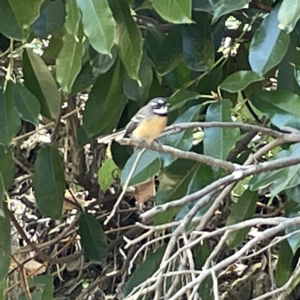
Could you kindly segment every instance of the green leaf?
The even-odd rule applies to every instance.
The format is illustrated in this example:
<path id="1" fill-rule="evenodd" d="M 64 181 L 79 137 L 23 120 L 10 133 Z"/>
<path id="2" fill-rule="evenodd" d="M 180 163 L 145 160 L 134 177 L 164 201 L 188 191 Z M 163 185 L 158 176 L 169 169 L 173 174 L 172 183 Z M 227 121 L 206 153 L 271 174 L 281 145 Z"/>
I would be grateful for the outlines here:
<path id="1" fill-rule="evenodd" d="M 230 151 L 234 146 L 237 141 L 240 137 L 239 129 L 235 128 L 208 128 L 204 130 L 204 154 L 217 158 L 225 160 Z M 231 112 L 232 106 L 231 101 L 227 99 L 222 100 L 209 105 L 206 116 L 206 121 L 209 122 L 214 121 L 227 122 L 231 122 Z"/>
<path id="2" fill-rule="evenodd" d="M 243 194 L 242 194 L 237 202 L 233 207 L 228 217 L 226 222 L 226 226 L 232 225 L 242 221 L 250 219 L 253 215 L 255 213 L 256 203 L 258 199 L 258 192 L 254 192 L 249 190 L 245 190 Z M 242 243 L 249 232 L 250 228 L 246 227 L 232 232 L 229 235 L 226 241 L 227 245 L 231 248 L 234 248 L 238 246 Z"/>
<path id="3" fill-rule="evenodd" d="M 117 56 L 117 46 L 116 48 L 115 44 L 111 50 L 111 55 L 107 55 L 99 53 L 97 53 L 92 66 L 92 70 L 94 77 L 97 77 L 101 75 L 106 73 L 114 64 L 116 60 Z"/>
<path id="4" fill-rule="evenodd" d="M 298 35 L 296 31 L 293 31 L 290 35 L 290 41 L 288 49 L 282 61 L 278 66 L 277 86 L 277 90 L 283 90 L 291 92 L 300 95 L 300 88 L 297 82 L 296 78 L 294 78 L 295 74 L 295 70 L 296 66 L 300 64 L 300 58 L 298 48 L 297 50 L 298 44 Z"/>
<path id="5" fill-rule="evenodd" d="M 57 219 L 61 217 L 64 195 L 65 190 L 65 186 L 64 171 L 62 161 L 59 152 L 58 147 L 54 145 L 43 148 L 39 150 L 35 163 L 34 167 L 34 171 L 33 186 L 35 191 L 36 201 L 41 213 L 52 218 Z"/>
<path id="6" fill-rule="evenodd" d="M 5 294 L 6 282 L 6 278 L 4 278 L 0 283 L 0 300 L 4 300 L 5 298 Z"/>
<path id="7" fill-rule="evenodd" d="M 63 44 L 63 40 L 62 39 L 63 35 L 59 32 L 58 34 L 53 34 L 50 39 L 48 47 L 44 50 L 42 57 L 44 59 L 51 59 L 55 60 L 59 54 Z"/>
<path id="8" fill-rule="evenodd" d="M 12 157 L 12 153 L 10 149 L 11 148 L 6 148 L 0 145 L 0 171 L 2 174 L 5 187 L 6 190 L 10 188 L 13 183 L 14 179 L 14 163 Z"/>
<path id="9" fill-rule="evenodd" d="M 188 129 L 178 133 L 167 136 L 161 139 L 160 141 L 162 144 L 169 145 L 177 149 L 180 149 L 186 151 L 190 150 L 193 144 L 193 129 Z M 173 125 L 179 123 L 190 122 L 194 120 L 198 114 L 202 106 L 200 105 L 196 105 L 198 106 L 193 106 L 188 109 L 176 119 L 173 123 Z M 164 167 L 165 167 L 170 164 L 170 163 L 176 159 L 177 158 L 170 154 L 164 154 L 162 155 L 163 163 Z"/>
<path id="10" fill-rule="evenodd" d="M 273 124 L 279 127 L 283 126 L 287 126 L 294 127 L 300 129 L 299 119 L 300 117 L 300 97 L 296 94 L 284 91 L 266 91 L 258 90 L 250 95 L 249 98 L 252 104 L 259 110 L 269 118 Z"/>
<path id="11" fill-rule="evenodd" d="M 12 96 L 8 94 L 4 95 L 0 90 L 0 144 L 4 145 L 8 145 L 11 143 L 12 139 L 17 133 L 19 130 L 21 125 L 21 121 L 18 115 L 18 113 L 14 104 L 14 100 Z"/>
<path id="12" fill-rule="evenodd" d="M 287 240 L 283 240 L 280 244 L 280 250 L 278 256 L 278 261 L 276 267 L 276 271 L 275 275 L 276 283 L 278 287 L 282 287 L 289 279 L 293 272 L 292 268 L 292 264 L 293 258 L 294 257 L 293 252 Z"/>
<path id="13" fill-rule="evenodd" d="M 152 66 L 150 60 L 147 55 L 144 51 L 139 71 L 138 76 L 140 80 L 141 84 L 140 86 L 136 81 L 132 79 L 126 74 L 124 77 L 125 77 L 123 81 L 123 90 L 125 95 L 130 99 L 138 102 L 138 104 L 143 105 L 148 97 L 149 91 L 150 88 L 152 83 L 153 73 Z"/>
<path id="14" fill-rule="evenodd" d="M 297 82 L 299 87 L 300 87 L 300 65 L 294 65 L 294 76 Z"/>
<path id="15" fill-rule="evenodd" d="M 103 164 L 98 171 L 98 182 L 102 190 L 105 191 L 110 187 L 112 183 L 116 181 L 116 176 L 119 175 L 120 172 L 119 172 L 118 168 L 112 158 L 109 158 L 105 160 Z"/>
<path id="16" fill-rule="evenodd" d="M 162 166 L 159 153 L 151 150 L 146 150 L 142 155 L 129 182 L 130 187 L 147 181 L 160 171 Z M 126 163 L 121 173 L 121 185 L 123 185 L 127 179 L 138 154 L 142 150 L 136 150 Z"/>
<path id="17" fill-rule="evenodd" d="M 213 14 L 214 10 L 211 3 L 210 4 L 210 0 L 192 0 L 192 9 L 196 11 L 203 11 L 207 12 L 211 14 Z"/>
<path id="18" fill-rule="evenodd" d="M 66 17 L 65 21 L 64 26 L 68 34 L 75 36 L 73 37 L 78 37 L 79 30 L 80 26 L 80 20 L 81 18 L 79 10 L 75 0 L 66 0 Z"/>
<path id="19" fill-rule="evenodd" d="M 174 69 L 182 59 L 182 29 L 178 26 L 173 26 L 167 35 L 162 34 L 160 30 L 156 28 L 149 27 L 146 34 L 145 41 L 145 47 L 150 58 L 154 64 L 157 72 L 161 75 L 165 75 Z"/>
<path id="20" fill-rule="evenodd" d="M 40 14 L 39 16 L 32 25 L 31 29 L 33 32 L 35 37 L 38 37 L 43 39 L 47 39 L 49 34 L 53 33 L 57 29 L 61 27 L 64 21 L 65 13 L 65 7 L 64 3 L 60 0 L 54 1 L 45 1 L 41 7 Z"/>
<path id="21" fill-rule="evenodd" d="M 41 4 L 42 4 L 43 0 L 28 0 L 20 1 L 6 0 L 2 0 L 0 6 L 0 31 L 7 36 L 16 39 L 20 40 L 27 37 L 29 33 L 29 28 L 33 21 L 38 17 Z"/>
<path id="22" fill-rule="evenodd" d="M 105 234 L 102 227 L 99 222 L 95 217 L 90 214 L 86 212 L 82 212 L 79 219 L 79 234 L 81 237 L 81 244 L 88 258 L 93 261 L 102 262 L 107 258 L 108 254 L 108 247 Z"/>
<path id="23" fill-rule="evenodd" d="M 74 83 L 72 89 L 72 95 L 76 95 L 79 91 L 80 92 L 89 87 L 95 82 L 95 79 L 92 72 L 92 68 L 89 61 L 83 65 L 81 70 Z"/>
<path id="24" fill-rule="evenodd" d="M 162 171 L 159 177 L 159 182 L 160 182 L 155 199 L 156 205 L 163 204 L 170 201 L 181 198 L 187 194 L 187 190 L 190 183 L 191 179 L 196 171 L 198 166 L 198 164 L 190 160 L 178 159 L 171 164 Z M 168 210 L 154 217 L 154 222 L 156 225 L 160 224 L 164 224 L 172 221 L 177 214 L 179 209 L 176 208 Z M 180 172 L 177 171 L 180 170 Z"/>
<path id="25" fill-rule="evenodd" d="M 159 15 L 164 19 L 169 22 L 177 24 L 188 23 L 188 24 L 193 22 L 191 19 L 191 0 L 163 0 L 165 1 L 157 0 L 150 0 L 154 8 Z"/>
<path id="26" fill-rule="evenodd" d="M 5 217 L 5 213 L 3 209 L 4 197 L 6 190 L 5 188 L 3 176 L 1 170 L 0 173 L 0 217 L 6 218 Z"/>
<path id="27" fill-rule="evenodd" d="M 87 36 L 90 42 L 94 49 L 100 53 L 105 54 L 109 54 L 112 47 L 113 43 L 115 28 L 115 22 L 113 18 L 112 13 L 108 4 L 107 0 L 76 0 L 78 6 L 81 12 L 82 16 L 82 21 L 85 35 Z"/>
<path id="28" fill-rule="evenodd" d="M 0 282 L 5 278 L 8 272 L 10 263 L 10 258 L 8 255 L 11 251 L 11 234 L 10 229 L 11 231 L 10 225 L 10 221 L 8 217 L 9 216 L 0 216 L 0 237 L 1 235 L 0 244 Z"/>
<path id="29" fill-rule="evenodd" d="M 41 105 L 41 114 L 46 117 L 52 120 L 57 120 L 58 116 L 59 117 L 61 105 L 61 97 L 57 89 L 56 84 L 48 68 L 39 56 L 35 54 L 30 50 L 26 49 L 23 54 L 23 69 L 25 81 L 25 86 L 36 96 L 39 101 Z"/>
<path id="30" fill-rule="evenodd" d="M 300 17 L 300 5 L 299 1 L 289 0 L 283 0 L 281 4 L 278 14 L 278 23 L 279 21 L 278 27 L 279 29 L 284 30 L 288 33 L 292 32 L 296 25 Z"/>
<path id="31" fill-rule="evenodd" d="M 81 59 L 84 53 L 83 45 L 81 41 L 76 41 L 75 36 L 70 34 L 66 32 L 63 39 L 63 44 L 60 52 L 56 60 L 56 77 L 62 88 L 63 92 L 67 95 L 71 93 L 71 90 L 76 78 L 79 73 L 81 69 Z"/>
<path id="32" fill-rule="evenodd" d="M 31 291 L 37 291 L 31 293 L 32 299 L 33 300 L 51 300 L 55 298 L 53 296 L 54 292 L 53 277 L 48 275 L 40 275 L 29 279 L 28 281 L 28 285 Z M 27 298 L 23 295 L 18 299 L 21 300 L 27 300 Z"/>
<path id="33" fill-rule="evenodd" d="M 195 269 L 198 270 L 202 270 L 203 267 L 206 262 L 207 258 L 210 256 L 211 252 L 209 248 L 206 244 L 200 244 L 200 243 L 193 248 L 193 253 L 195 264 Z M 206 277 L 202 282 L 198 289 L 198 294 L 202 300 L 210 300 L 211 298 L 211 293 L 213 284 L 212 279 L 211 277 Z"/>
<path id="34" fill-rule="evenodd" d="M 170 111 L 172 111 L 180 108 L 186 104 L 188 102 L 192 100 L 195 100 L 200 99 L 201 95 L 197 92 L 188 90 L 188 89 L 183 88 L 179 90 L 178 90 L 170 96 L 169 101 L 171 107 Z"/>
<path id="35" fill-rule="evenodd" d="M 206 186 L 217 180 L 224 175 L 224 170 L 207 165 L 203 164 L 199 164 L 197 169 L 192 178 L 190 181 L 187 192 L 187 194 L 191 194 L 196 192 L 200 190 Z"/>
<path id="36" fill-rule="evenodd" d="M 300 184 L 300 164 L 280 169 L 266 173 L 262 173 L 253 177 L 249 184 L 251 190 L 258 190 L 265 187 L 268 187 L 272 197 L 283 191 L 297 186 Z M 274 159 L 291 157 L 295 157 L 300 155 L 300 143 L 292 145 L 288 150 L 283 150 L 277 153 L 272 160 Z"/>
<path id="37" fill-rule="evenodd" d="M 222 16 L 231 12 L 234 11 L 242 9 L 244 6 L 250 2 L 252 1 L 250 0 L 209 0 L 210 4 L 211 4 L 213 9 L 214 9 L 213 21 L 215 22 L 216 20 Z"/>
<path id="38" fill-rule="evenodd" d="M 152 276 L 159 266 L 162 258 L 165 251 L 165 247 L 161 247 L 154 252 L 150 253 L 147 257 L 142 263 L 138 265 L 134 272 L 130 277 L 124 287 L 123 292 L 123 297 L 127 296 L 133 289 L 135 287 L 146 280 L 151 276 Z"/>
<path id="39" fill-rule="evenodd" d="M 138 74 L 142 57 L 142 39 L 140 31 L 132 17 L 127 1 L 120 1 L 110 0 L 109 3 L 114 17 L 116 21 L 116 32 L 115 41 L 118 47 L 120 57 L 124 65 L 129 76 L 130 77 L 135 80 L 140 81 Z"/>
<path id="40" fill-rule="evenodd" d="M 24 86 L 20 83 L 15 83 L 15 84 L 11 81 L 9 81 L 7 87 L 6 93 L 10 95 L 13 99 L 19 115 L 22 120 L 29 122 L 36 126 L 37 126 L 39 122 L 40 104 L 37 98 Z"/>
<path id="41" fill-rule="evenodd" d="M 214 49 L 210 27 L 211 17 L 208 13 L 200 12 L 194 13 L 194 18 L 197 23 L 190 25 L 183 25 L 182 33 L 182 37 L 183 57 L 186 64 L 189 69 L 197 71 L 206 71 L 210 70 L 213 66 L 214 62 Z"/>
<path id="42" fill-rule="evenodd" d="M 262 76 L 268 71 L 280 63 L 286 52 L 288 48 L 290 39 L 288 34 L 278 28 L 277 11 L 272 11 L 262 22 L 256 31 L 250 45 L 249 54 L 249 60 L 252 70 Z"/>
<path id="43" fill-rule="evenodd" d="M 120 61 L 117 61 L 114 67 L 109 70 L 106 74 L 99 76 L 92 89 L 89 95 L 89 99 L 87 100 L 85 109 L 83 113 L 83 127 L 89 137 L 96 135 L 110 133 L 115 128 L 118 123 L 123 110 L 127 102 L 127 100 L 122 91 L 122 82 L 120 81 L 121 73 L 121 68 Z"/>
<path id="44" fill-rule="evenodd" d="M 233 93 L 243 90 L 249 85 L 254 82 L 262 81 L 264 78 L 255 73 L 256 72 L 245 70 L 241 70 L 230 75 L 221 83 L 220 88 L 223 90 Z"/>

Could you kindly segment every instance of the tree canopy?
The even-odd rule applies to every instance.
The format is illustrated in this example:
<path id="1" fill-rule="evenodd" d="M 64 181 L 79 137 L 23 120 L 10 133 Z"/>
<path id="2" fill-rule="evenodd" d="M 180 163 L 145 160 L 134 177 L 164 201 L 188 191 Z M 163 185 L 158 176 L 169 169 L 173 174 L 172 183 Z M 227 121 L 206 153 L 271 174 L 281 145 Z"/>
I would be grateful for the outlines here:
<path id="1" fill-rule="evenodd" d="M 84 0 L 0 0 L 0 299 L 127 299 L 189 299 L 215 300 L 244 299 L 299 299 L 300 195 L 300 4 L 292 0 Z M 103 142 L 107 137 L 122 130 L 138 110 L 154 97 L 165 97 L 170 104 L 167 127 L 158 141 L 152 143 L 122 137 L 110 143 Z"/>

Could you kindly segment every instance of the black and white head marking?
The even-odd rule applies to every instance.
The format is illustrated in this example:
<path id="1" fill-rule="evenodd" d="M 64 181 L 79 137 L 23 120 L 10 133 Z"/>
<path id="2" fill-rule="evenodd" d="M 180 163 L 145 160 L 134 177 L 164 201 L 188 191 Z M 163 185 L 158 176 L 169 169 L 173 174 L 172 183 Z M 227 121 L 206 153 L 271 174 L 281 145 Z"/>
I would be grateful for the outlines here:
<path id="1" fill-rule="evenodd" d="M 153 113 L 157 115 L 161 115 L 163 116 L 167 115 L 168 111 L 168 105 L 169 105 L 165 99 L 163 98 L 156 98 L 152 100 L 151 100 L 150 104 L 152 108 Z"/>

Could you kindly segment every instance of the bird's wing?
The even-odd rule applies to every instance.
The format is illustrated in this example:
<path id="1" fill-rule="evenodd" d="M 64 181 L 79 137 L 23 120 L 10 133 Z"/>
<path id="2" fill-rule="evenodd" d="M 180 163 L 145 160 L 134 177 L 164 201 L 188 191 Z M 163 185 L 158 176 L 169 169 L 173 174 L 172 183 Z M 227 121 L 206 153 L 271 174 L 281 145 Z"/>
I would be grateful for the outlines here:
<path id="1" fill-rule="evenodd" d="M 126 127 L 126 130 L 124 134 L 124 137 L 130 135 L 136 128 L 140 123 L 148 114 L 148 110 L 146 107 L 142 107 L 132 118 L 131 120 Z"/>

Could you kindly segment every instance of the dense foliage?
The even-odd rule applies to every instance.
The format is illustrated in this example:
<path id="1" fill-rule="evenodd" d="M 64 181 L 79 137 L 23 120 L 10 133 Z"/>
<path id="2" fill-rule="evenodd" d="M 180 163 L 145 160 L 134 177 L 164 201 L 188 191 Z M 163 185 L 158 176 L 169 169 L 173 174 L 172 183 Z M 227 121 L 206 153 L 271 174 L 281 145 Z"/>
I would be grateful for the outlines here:
<path id="1" fill-rule="evenodd" d="M 300 199 L 300 25 L 300 4 L 295 0 L 68 0 L 0 0 L 0 299 L 173 299 L 299 299 Z M 166 97 L 170 104 L 169 125 L 159 142 L 149 143 L 123 138 L 106 145 L 102 138 L 125 126 L 138 109 L 157 96 Z M 149 201 L 143 202 L 153 186 L 155 175 L 156 195 Z M 145 150 L 133 151 L 135 145 Z"/>

